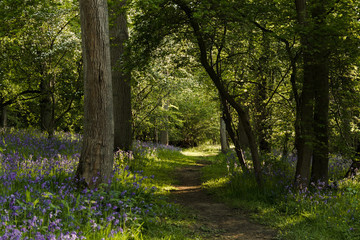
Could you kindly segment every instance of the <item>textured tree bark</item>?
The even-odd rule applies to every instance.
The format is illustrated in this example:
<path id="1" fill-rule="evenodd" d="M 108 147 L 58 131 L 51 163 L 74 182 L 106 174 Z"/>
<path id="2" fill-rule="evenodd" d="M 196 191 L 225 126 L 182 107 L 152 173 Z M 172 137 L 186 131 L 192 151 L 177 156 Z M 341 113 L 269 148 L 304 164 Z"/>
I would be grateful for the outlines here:
<path id="1" fill-rule="evenodd" d="M 226 129 L 233 143 L 234 143 L 236 155 L 238 158 L 241 167 L 243 171 L 248 171 L 249 169 L 247 165 L 246 166 L 245 158 L 243 152 L 243 146 L 240 140 L 238 135 L 236 135 L 232 125 L 233 121 L 231 115 L 229 111 L 228 104 L 227 104 L 225 99 L 221 97 L 221 103 L 223 107 L 223 114 L 222 119 L 223 119 L 225 123 Z M 239 126 L 237 127 L 241 129 L 242 125 L 239 121 Z M 238 128 L 238 130 L 239 133 L 239 129 Z"/>
<path id="2" fill-rule="evenodd" d="M 131 149 L 132 141 L 132 126 L 131 119 L 132 121 L 131 104 L 131 74 L 124 69 L 124 61 L 126 61 L 124 53 L 124 46 L 129 37 L 127 25 L 127 16 L 124 7 L 126 4 L 126 0 L 119 0 L 112 3 L 110 11 L 110 32 L 112 77 L 114 112 L 114 148 L 126 151 Z"/>
<path id="3" fill-rule="evenodd" d="M 244 171 L 248 171 L 248 166 L 246 165 L 245 158 L 243 154 L 242 148 L 243 148 L 241 143 L 238 137 L 235 133 L 232 126 L 232 118 L 230 113 L 228 109 L 228 104 L 227 104 L 225 99 L 221 98 L 223 107 L 223 115 L 222 119 L 223 119 L 226 125 L 226 129 L 230 137 L 233 142 L 235 147 L 235 151 L 237 155 L 239 163 L 243 170 Z"/>
<path id="4" fill-rule="evenodd" d="M 308 65 L 308 59 L 304 55 L 304 74 L 303 85 L 300 104 L 300 116 L 299 125 L 300 123 L 299 136 L 297 146 L 297 153 L 298 157 L 295 176 L 295 185 L 300 188 L 305 188 L 308 186 L 310 179 L 310 175 L 311 161 L 313 149 L 313 119 L 314 97 L 314 90 L 312 72 L 313 74 L 313 68 Z"/>
<path id="5" fill-rule="evenodd" d="M 265 104 L 264 104 L 266 100 L 267 96 L 267 88 L 266 90 L 267 81 L 265 77 L 260 74 L 261 79 L 260 79 L 258 84 L 256 86 L 256 94 L 254 103 L 255 103 L 256 114 L 255 119 L 255 131 L 258 139 L 259 149 L 261 153 L 268 153 L 271 151 L 270 146 L 270 144 L 268 140 L 269 138 L 270 127 L 267 123 L 268 114 L 267 111 Z"/>
<path id="6" fill-rule="evenodd" d="M 97 187 L 100 183 L 107 183 L 111 180 L 113 167 L 113 151 L 114 135 L 112 85 L 110 58 L 110 49 L 108 23 L 107 0 L 80 0 L 80 13 L 82 33 L 82 39 L 84 66 L 84 126 L 83 145 L 79 162 L 76 174 L 77 179 L 86 187 L 93 188 Z"/>
<path id="7" fill-rule="evenodd" d="M 267 50 L 270 49 L 270 40 L 267 34 L 264 31 L 261 42 L 261 47 L 263 52 L 261 57 L 259 58 L 258 63 L 257 78 L 256 91 L 254 105 L 255 103 L 255 132 L 257 137 L 260 153 L 270 153 L 271 149 L 270 139 L 271 127 L 269 123 L 270 114 L 270 110 L 267 106 L 268 90 L 271 83 L 271 68 L 268 59 L 270 59 L 270 51 Z"/>

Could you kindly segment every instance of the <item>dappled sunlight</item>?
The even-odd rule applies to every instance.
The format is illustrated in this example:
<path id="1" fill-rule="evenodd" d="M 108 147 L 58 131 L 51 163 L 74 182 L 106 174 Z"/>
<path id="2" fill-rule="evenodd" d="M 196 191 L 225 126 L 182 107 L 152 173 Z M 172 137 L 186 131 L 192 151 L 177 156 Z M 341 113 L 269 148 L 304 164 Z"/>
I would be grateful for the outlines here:
<path id="1" fill-rule="evenodd" d="M 227 184 L 228 184 L 230 180 L 229 177 L 220 177 L 222 178 L 217 178 L 211 179 L 203 183 L 203 187 L 210 190 L 215 188 L 219 188 L 223 187 Z"/>
<path id="2" fill-rule="evenodd" d="M 201 157 L 215 156 L 219 154 L 220 150 L 220 146 L 218 145 L 204 145 L 200 146 L 188 149 L 181 151 L 182 154 L 186 156 Z"/>
<path id="3" fill-rule="evenodd" d="M 206 156 L 204 152 L 192 151 L 182 151 L 182 155 L 183 154 L 186 156 L 192 156 L 201 157 Z"/>

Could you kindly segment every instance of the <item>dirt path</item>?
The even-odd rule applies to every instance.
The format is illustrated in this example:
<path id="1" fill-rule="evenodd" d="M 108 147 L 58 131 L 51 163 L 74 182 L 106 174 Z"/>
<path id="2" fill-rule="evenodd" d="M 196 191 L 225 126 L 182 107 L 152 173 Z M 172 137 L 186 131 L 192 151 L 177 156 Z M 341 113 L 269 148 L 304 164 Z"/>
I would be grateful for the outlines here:
<path id="1" fill-rule="evenodd" d="M 202 161 L 196 165 L 183 168 L 178 171 L 176 176 L 179 181 L 179 185 L 175 186 L 177 190 L 171 191 L 176 202 L 179 203 L 195 212 L 197 216 L 197 224 L 192 226 L 194 231 L 203 233 L 206 239 L 243 239 L 245 240 L 274 239 L 275 231 L 262 225 L 251 222 L 245 212 L 241 210 L 231 208 L 222 203 L 218 203 L 211 198 L 201 187 L 201 175 L 200 168 L 210 163 Z"/>

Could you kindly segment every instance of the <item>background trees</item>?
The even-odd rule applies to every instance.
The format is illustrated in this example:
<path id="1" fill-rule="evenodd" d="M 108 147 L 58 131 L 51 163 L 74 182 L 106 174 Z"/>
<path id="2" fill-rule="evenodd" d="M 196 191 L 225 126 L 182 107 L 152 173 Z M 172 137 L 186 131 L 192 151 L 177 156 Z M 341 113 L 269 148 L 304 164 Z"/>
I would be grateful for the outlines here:
<path id="1" fill-rule="evenodd" d="M 140 9 L 141 15 L 135 17 L 135 37 L 142 47 L 137 48 L 145 55 L 167 42 L 163 40 L 170 36 L 177 41 L 184 40 L 193 43 L 187 52 L 196 58 L 205 70 L 217 89 L 228 120 L 227 129 L 237 149 L 240 161 L 245 167 L 241 152 L 245 146 L 238 141 L 245 132 L 248 145 L 251 151 L 254 168 L 260 184 L 260 164 L 259 150 L 263 153 L 270 152 L 270 146 L 283 145 L 283 152 L 287 153 L 287 145 L 292 132 L 294 133 L 293 146 L 297 149 L 298 163 L 295 178 L 299 180 L 298 186 L 307 187 L 311 174 L 313 182 L 328 182 L 327 171 L 329 147 L 329 87 L 334 79 L 329 68 L 338 55 L 337 47 L 353 48 L 352 41 L 358 41 L 358 35 L 351 30 L 355 23 L 358 28 L 357 9 L 352 3 L 343 5 L 336 2 L 326 3 L 319 1 L 296 1 L 294 5 L 280 1 L 270 6 L 263 1 L 235 2 L 219 1 L 215 2 L 207 1 L 202 2 L 177 0 L 171 1 L 163 1 L 140 3 L 136 6 Z M 149 38 L 149 31 L 156 33 L 156 37 Z M 151 39 L 151 44 L 142 44 L 146 39 Z M 290 122 L 294 127 L 283 127 Z M 339 27 L 338 22 L 343 22 L 343 28 Z M 354 59 L 353 65 L 358 65 L 358 61 Z"/>
<path id="2" fill-rule="evenodd" d="M 239 162 L 245 170 L 253 166 L 260 184 L 261 167 L 266 164 L 267 156 L 272 154 L 296 152 L 298 158 L 296 176 L 298 186 L 306 187 L 310 181 L 327 182 L 328 153 L 339 153 L 352 159 L 358 144 L 359 56 L 359 4 L 353 0 L 345 2 L 313 0 L 292 2 L 280 0 L 271 2 L 261 0 L 249 1 L 215 1 L 171 0 L 140 1 L 134 0 L 125 3 L 127 12 L 123 11 L 124 1 L 110 1 L 111 15 L 113 69 L 114 83 L 119 83 L 127 96 L 126 111 L 119 116 L 128 116 L 123 121 L 127 133 L 118 133 L 126 142 L 114 144 L 128 150 L 132 139 L 160 142 L 162 133 L 167 133 L 170 144 L 192 146 L 205 142 L 219 142 L 219 116 L 223 117 L 229 137 L 235 146 Z M 2 18 L 0 30 L 0 105 L 3 124 L 20 127 L 35 126 L 51 134 L 55 130 L 82 131 L 82 63 L 80 47 L 78 9 L 74 1 L 48 1 L 36 0 L 21 6 L 14 0 L 6 0 L 0 2 Z M 253 163 L 249 164 L 243 153 L 250 150 Z M 115 97 L 121 90 L 114 90 Z"/>
<path id="3" fill-rule="evenodd" d="M 2 70 L 0 96 L 2 109 L 8 108 L 8 124 L 21 127 L 38 126 L 51 135 L 56 128 L 60 127 L 68 130 L 80 130 L 81 109 L 82 83 L 81 76 L 82 68 L 78 19 L 78 7 L 71 1 L 47 1 L 35 1 L 29 5 L 19 5 L 14 1 L 2 1 L 3 9 L 8 9 L 4 13 L 0 37 L 1 45 L 0 65 Z"/>
<path id="4" fill-rule="evenodd" d="M 134 80 L 133 93 L 133 126 L 135 138 L 145 141 L 150 141 L 161 142 L 161 132 L 167 131 L 170 144 L 177 145 L 185 147 L 194 146 L 207 142 L 217 142 L 219 138 L 219 125 L 217 120 L 220 110 L 216 94 L 204 84 L 207 80 L 206 77 L 192 61 L 193 57 L 183 52 L 183 46 L 173 44 L 170 48 L 167 46 L 160 50 L 162 53 L 158 53 L 161 57 L 151 62 L 151 66 L 148 66 L 144 69 L 137 69 L 133 71 Z M 180 60 L 186 58 L 189 65 L 184 65 Z M 164 57 L 165 51 L 169 54 Z"/>

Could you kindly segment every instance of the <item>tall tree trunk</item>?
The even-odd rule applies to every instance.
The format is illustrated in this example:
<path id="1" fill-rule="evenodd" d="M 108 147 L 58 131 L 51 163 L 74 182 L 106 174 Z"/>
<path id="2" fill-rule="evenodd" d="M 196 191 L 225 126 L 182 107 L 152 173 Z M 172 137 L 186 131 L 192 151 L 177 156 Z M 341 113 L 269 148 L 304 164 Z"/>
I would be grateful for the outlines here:
<path id="1" fill-rule="evenodd" d="M 295 185 L 299 188 L 305 188 L 308 186 L 310 179 L 310 174 L 311 162 L 313 146 L 312 141 L 313 135 L 313 115 L 314 93 L 313 79 L 312 74 L 314 70 L 311 65 L 312 59 L 310 53 L 311 51 L 308 37 L 306 33 L 304 33 L 307 26 L 307 11 L 306 0 L 295 0 L 297 15 L 299 24 L 302 28 L 301 37 L 301 44 L 303 48 L 303 75 L 302 90 L 300 98 L 300 105 L 298 110 L 301 112 L 297 114 L 298 128 L 298 136 L 296 140 L 297 153 L 298 157 L 295 176 Z"/>
<path id="2" fill-rule="evenodd" d="M 47 132 L 49 137 L 53 136 L 54 129 L 54 125 L 53 104 L 51 95 L 52 93 L 51 87 L 52 88 L 50 79 L 45 75 L 42 80 L 41 78 L 40 89 L 41 94 L 40 103 L 40 124 L 41 130 Z"/>
<path id="3" fill-rule="evenodd" d="M 131 149 L 132 141 L 132 126 L 131 121 L 132 117 L 131 108 L 131 74 L 124 69 L 124 45 L 129 37 L 127 25 L 127 16 L 124 7 L 126 4 L 126 0 L 118 0 L 113 2 L 110 8 L 110 32 L 112 76 L 114 111 L 114 147 L 126 151 Z"/>
<path id="4" fill-rule="evenodd" d="M 314 32 L 314 37 L 316 48 L 314 54 L 314 76 L 315 101 L 314 116 L 314 146 L 313 161 L 311 179 L 314 183 L 320 183 L 328 184 L 328 168 L 329 158 L 328 154 L 329 150 L 329 132 L 328 128 L 329 124 L 329 72 L 328 49 L 327 44 L 329 41 L 323 33 L 318 30 Z M 313 8 L 312 15 L 317 26 L 321 28 L 325 24 L 324 20 L 326 17 L 327 11 L 325 7 L 326 2 L 322 0 Z"/>
<path id="5" fill-rule="evenodd" d="M 226 124 L 223 117 L 220 117 L 220 135 L 221 151 L 223 153 L 227 153 L 229 150 L 229 145 L 227 140 L 226 125 Z"/>
<path id="6" fill-rule="evenodd" d="M 168 119 L 167 113 L 169 105 L 168 99 L 164 104 L 165 115 L 162 120 L 162 130 L 160 132 L 160 143 L 164 145 L 168 145 L 169 143 L 169 136 L 168 127 L 168 123 L 169 117 Z"/>
<path id="7" fill-rule="evenodd" d="M 168 145 L 169 143 L 169 136 L 168 131 L 169 130 L 165 129 L 161 131 L 160 134 L 160 143 L 164 145 Z"/>
<path id="8" fill-rule="evenodd" d="M 329 159 L 328 155 L 329 149 L 329 133 L 328 129 L 329 121 L 328 117 L 329 107 L 329 90 L 328 73 L 327 62 L 324 58 L 320 66 L 318 66 L 316 74 L 317 75 L 315 85 L 315 100 L 314 123 L 314 146 L 313 161 L 311 178 L 313 182 L 317 183 L 320 182 L 324 183 L 326 186 L 328 183 L 328 167 Z"/>
<path id="9" fill-rule="evenodd" d="M 300 188 L 305 188 L 309 185 L 310 177 L 311 161 L 313 150 L 313 119 L 314 97 L 314 90 L 312 72 L 313 74 L 313 68 L 308 65 L 308 58 L 304 55 L 304 75 L 302 91 L 300 105 L 299 123 L 300 127 L 299 132 L 299 137 L 297 140 L 297 153 L 298 157 L 295 176 L 295 185 Z"/>
<path id="10" fill-rule="evenodd" d="M 80 13 L 82 33 L 82 39 L 84 66 L 84 126 L 83 145 L 79 162 L 76 174 L 78 180 L 87 187 L 91 188 L 95 188 L 101 183 L 107 183 L 111 180 L 113 168 L 114 131 L 113 114 L 112 84 L 110 58 L 110 52 L 107 0 L 80 0 Z"/>
<path id="11" fill-rule="evenodd" d="M 266 94 L 267 90 L 266 89 L 267 81 L 265 76 L 261 76 L 264 74 L 260 74 L 261 78 L 256 88 L 256 94 L 254 104 L 255 102 L 255 126 L 256 130 L 254 131 L 258 134 L 257 135 L 260 153 L 269 153 L 270 151 L 270 145 L 269 140 L 268 142 L 269 136 L 268 135 L 270 126 L 267 123 L 267 118 L 268 116 L 266 107 L 264 103 L 265 103 L 266 99 Z"/>
<path id="12" fill-rule="evenodd" d="M 7 126 L 7 106 L 2 106 L 1 109 L 1 126 L 2 128 L 6 128 Z"/>
<path id="13" fill-rule="evenodd" d="M 307 187 L 310 180 L 311 156 L 313 161 L 311 176 L 311 180 L 315 182 L 321 181 L 327 184 L 328 178 L 328 134 L 329 88 L 329 73 L 327 55 L 328 57 L 327 38 L 322 32 L 322 27 L 326 25 L 325 20 L 327 12 L 325 8 L 326 1 L 320 0 L 315 3 L 311 7 L 311 18 L 307 17 L 306 0 L 296 0 L 296 5 L 299 23 L 302 27 L 301 38 L 301 43 L 303 50 L 303 71 L 303 86 L 300 104 L 300 136 L 298 140 L 298 159 L 296 173 L 296 184 L 301 188 Z"/>
<path id="14" fill-rule="evenodd" d="M 256 84 L 255 105 L 255 131 L 257 135 L 258 139 L 259 149 L 261 153 L 270 153 L 271 149 L 270 142 L 270 137 L 271 127 L 269 123 L 270 110 L 267 106 L 266 102 L 268 95 L 268 87 L 270 84 L 271 76 L 271 72 L 269 64 L 268 59 L 270 59 L 270 51 L 267 50 L 270 48 L 270 40 L 267 34 L 263 33 L 261 45 L 262 51 L 262 55 L 258 61 L 258 69 L 257 73 L 258 77 L 258 84 Z"/>

